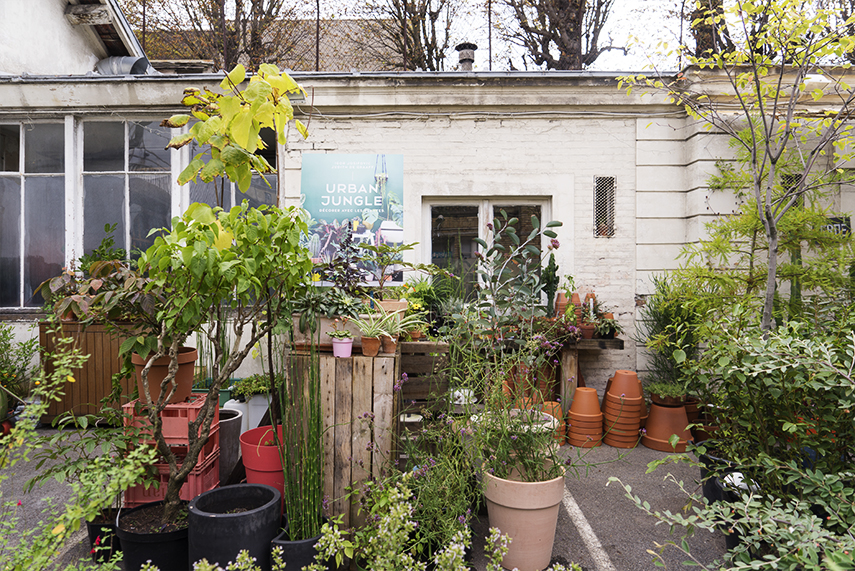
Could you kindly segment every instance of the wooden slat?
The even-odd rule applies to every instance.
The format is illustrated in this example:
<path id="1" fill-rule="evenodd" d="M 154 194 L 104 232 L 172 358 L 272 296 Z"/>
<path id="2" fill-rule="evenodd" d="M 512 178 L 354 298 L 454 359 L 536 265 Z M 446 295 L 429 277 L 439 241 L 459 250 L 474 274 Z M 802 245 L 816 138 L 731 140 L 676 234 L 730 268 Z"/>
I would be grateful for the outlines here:
<path id="1" fill-rule="evenodd" d="M 430 374 L 441 371 L 447 367 L 448 360 L 447 355 L 442 355 L 434 356 L 419 354 L 410 354 L 402 355 L 402 370 L 409 375 Z"/>
<path id="2" fill-rule="evenodd" d="M 396 365 L 395 359 L 385 358 L 374 360 L 374 389 L 373 408 L 375 423 L 374 441 L 378 451 L 375 455 L 375 460 L 372 464 L 372 472 L 375 477 L 380 477 L 383 461 L 391 459 L 393 439 L 393 432 L 397 424 L 397 418 L 393 416 L 395 412 L 393 397 L 393 388 L 395 379 Z"/>
<path id="3" fill-rule="evenodd" d="M 336 359 L 335 370 L 336 383 L 335 392 L 335 440 L 333 497 L 333 515 L 344 515 L 343 526 L 350 527 L 350 513 L 349 502 L 344 498 L 351 481 L 351 461 L 352 387 L 353 359 Z"/>
<path id="4" fill-rule="evenodd" d="M 324 459 L 324 495 L 331 499 L 335 498 L 334 480 L 335 468 L 335 417 L 336 389 L 335 385 L 336 363 L 335 358 L 327 357 L 322 357 L 320 363 L 320 376 L 324 434 L 323 435 Z"/>
<path id="5" fill-rule="evenodd" d="M 352 384 L 353 388 L 352 409 L 352 451 L 351 484 L 355 489 L 360 487 L 368 478 L 371 472 L 372 454 L 371 450 L 372 440 L 371 421 L 365 415 L 372 412 L 374 369 L 373 365 L 374 359 L 363 357 L 354 357 L 353 362 Z M 358 508 L 358 497 L 353 496 L 351 500 L 351 526 L 362 526 L 365 514 L 357 514 Z"/>

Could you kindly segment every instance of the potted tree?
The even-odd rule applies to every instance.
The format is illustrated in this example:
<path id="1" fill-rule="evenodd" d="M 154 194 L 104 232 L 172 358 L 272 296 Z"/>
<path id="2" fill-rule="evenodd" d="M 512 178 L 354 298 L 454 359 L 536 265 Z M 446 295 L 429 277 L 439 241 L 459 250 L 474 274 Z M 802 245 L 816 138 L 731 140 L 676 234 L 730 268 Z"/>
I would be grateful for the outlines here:
<path id="1" fill-rule="evenodd" d="M 182 216 L 174 219 L 171 230 L 165 228 L 139 260 L 140 272 L 149 276 L 141 289 L 158 297 L 154 313 L 159 328 L 150 335 L 131 338 L 122 346 L 144 355 L 147 361 L 140 375 L 147 380 L 153 362 L 166 355 L 171 360 L 157 400 L 152 399 L 145 381 L 142 385 L 149 403 L 142 406 L 160 453 L 170 468 L 164 497 L 157 519 L 159 528 L 171 525 L 180 527 L 184 508 L 178 492 L 198 462 L 201 450 L 207 442 L 218 406 L 219 391 L 252 349 L 279 321 L 282 307 L 303 290 L 312 265 L 308 251 L 299 244 L 307 226 L 303 210 L 269 207 L 249 208 L 246 202 L 228 212 L 199 203 L 191 205 Z M 299 88 L 291 78 L 270 65 L 262 65 L 245 90 L 236 88 L 245 80 L 245 70 L 239 65 L 219 85 L 227 94 L 195 89 L 185 90 L 184 102 L 198 121 L 185 134 L 175 136 L 168 146 L 179 148 L 193 141 L 205 147 L 179 176 L 179 184 L 201 177 L 203 181 L 231 179 L 244 191 L 249 187 L 253 169 L 263 172 L 272 170 L 269 164 L 253 152 L 262 144 L 259 134 L 261 127 L 273 128 L 284 143 L 286 123 L 294 116 L 286 95 Z M 180 458 L 164 439 L 161 415 L 174 389 L 180 347 L 189 335 L 200 330 L 213 343 L 214 367 L 207 397 L 197 417 L 188 423 L 188 445 Z M 118 533 L 126 549 L 126 567 L 131 568 L 160 553 L 160 542 L 150 544 L 158 547 L 155 553 L 135 550 L 143 559 L 128 562 L 127 543 L 136 540 L 130 530 L 130 513 L 118 515 Z M 163 124 L 180 128 L 192 120 L 191 115 L 176 115 Z M 125 284 L 125 294 L 131 296 L 139 291 L 138 283 Z M 226 359 L 221 339 L 234 339 Z M 225 327 L 231 327 L 231 335 L 222 334 Z M 185 521 L 184 559 L 187 557 Z M 207 164 L 202 158 L 209 153 Z"/>

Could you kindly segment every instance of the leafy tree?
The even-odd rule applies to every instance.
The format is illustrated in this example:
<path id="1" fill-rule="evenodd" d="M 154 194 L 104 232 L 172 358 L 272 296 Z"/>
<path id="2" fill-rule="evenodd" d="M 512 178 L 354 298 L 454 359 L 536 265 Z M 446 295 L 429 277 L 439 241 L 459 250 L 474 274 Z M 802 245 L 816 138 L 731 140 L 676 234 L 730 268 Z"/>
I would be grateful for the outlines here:
<path id="1" fill-rule="evenodd" d="M 367 52 L 386 69 L 443 71 L 452 39 L 451 28 L 458 13 L 464 5 L 463 0 L 370 0 L 354 13 L 371 21 L 372 34 L 349 38 Z"/>
<path id="2" fill-rule="evenodd" d="M 559 70 L 580 70 L 590 65 L 604 52 L 616 49 L 626 52 L 625 48 L 608 45 L 600 46 L 600 35 L 605 25 L 615 0 L 500 0 L 512 12 L 513 22 L 504 28 L 503 35 L 507 41 L 520 46 L 526 50 L 526 57 L 536 65 Z"/>
<path id="3" fill-rule="evenodd" d="M 842 167 L 852 158 L 852 126 L 849 120 L 855 100 L 855 92 L 847 82 L 846 56 L 855 49 L 855 38 L 848 33 L 853 18 L 841 23 L 836 12 L 816 8 L 809 0 L 736 0 L 720 13 L 715 9 L 707 10 L 693 25 L 715 26 L 724 36 L 728 21 L 733 48 L 699 55 L 685 54 L 692 68 L 671 78 L 663 75 L 622 77 L 619 84 L 629 90 L 638 87 L 665 94 L 668 100 L 684 108 L 691 117 L 705 123 L 707 128 L 728 134 L 747 157 L 744 166 L 749 181 L 748 188 L 766 243 L 765 285 L 762 289 L 763 309 L 761 324 L 763 331 L 771 329 L 781 250 L 782 227 L 786 215 L 814 192 L 852 179 Z M 788 185 L 782 185 L 782 174 L 790 174 Z M 753 126 L 744 138 L 741 134 L 747 126 Z"/>
<path id="4" fill-rule="evenodd" d="M 121 0 L 122 8 L 152 59 L 197 59 L 212 60 L 218 69 L 231 69 L 240 63 L 254 72 L 263 63 L 280 63 L 287 60 L 305 37 L 314 34 L 314 26 L 298 26 L 293 24 L 307 7 L 309 0 L 152 0 Z"/>

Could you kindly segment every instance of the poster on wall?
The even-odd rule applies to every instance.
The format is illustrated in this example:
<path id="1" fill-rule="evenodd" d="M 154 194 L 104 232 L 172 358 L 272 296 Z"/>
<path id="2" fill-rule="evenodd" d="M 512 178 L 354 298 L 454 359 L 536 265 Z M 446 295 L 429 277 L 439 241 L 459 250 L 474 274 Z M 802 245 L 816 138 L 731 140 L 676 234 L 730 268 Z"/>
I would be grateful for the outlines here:
<path id="1" fill-rule="evenodd" d="M 312 217 L 309 230 L 309 248 L 316 263 L 325 264 L 336 255 L 340 240 L 350 231 L 354 244 L 397 245 L 403 243 L 403 154 L 342 154 L 304 153 L 302 158 L 301 187 L 303 206 Z M 376 281 L 376 269 L 363 262 L 361 266 L 367 282 Z M 392 281 L 400 281 L 400 271 L 393 275 Z"/>

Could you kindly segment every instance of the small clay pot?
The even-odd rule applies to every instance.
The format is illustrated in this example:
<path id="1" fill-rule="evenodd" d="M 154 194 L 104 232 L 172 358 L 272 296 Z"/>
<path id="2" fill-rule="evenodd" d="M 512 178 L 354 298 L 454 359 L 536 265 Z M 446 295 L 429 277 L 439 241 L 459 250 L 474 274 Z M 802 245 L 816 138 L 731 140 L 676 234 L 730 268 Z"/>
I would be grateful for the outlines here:
<path id="1" fill-rule="evenodd" d="M 592 415 L 596 415 L 601 413 L 600 408 L 600 404 L 596 390 L 592 388 L 584 387 L 580 387 L 575 390 L 573 400 L 569 411 L 577 414 Z"/>
<path id="2" fill-rule="evenodd" d="M 380 338 L 376 337 L 362 337 L 361 340 L 362 352 L 363 356 L 372 357 L 376 357 L 380 350 L 381 344 Z"/>
<path id="3" fill-rule="evenodd" d="M 618 396 L 624 395 L 625 398 L 638 398 L 643 396 L 640 382 L 636 373 L 628 370 L 619 370 L 616 371 L 608 392 L 613 395 Z"/>

